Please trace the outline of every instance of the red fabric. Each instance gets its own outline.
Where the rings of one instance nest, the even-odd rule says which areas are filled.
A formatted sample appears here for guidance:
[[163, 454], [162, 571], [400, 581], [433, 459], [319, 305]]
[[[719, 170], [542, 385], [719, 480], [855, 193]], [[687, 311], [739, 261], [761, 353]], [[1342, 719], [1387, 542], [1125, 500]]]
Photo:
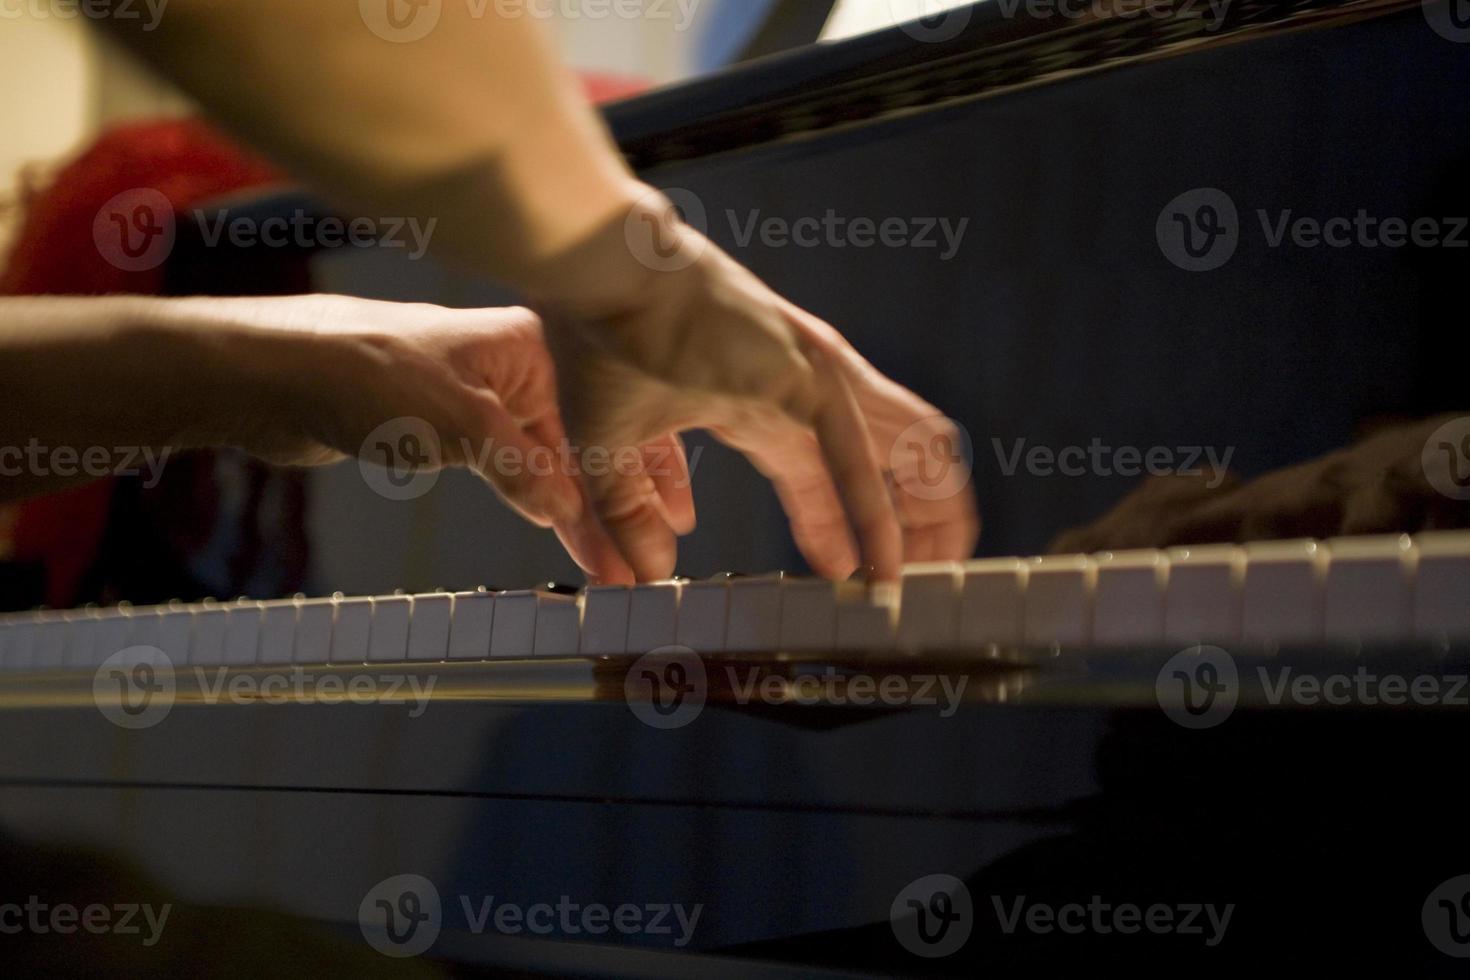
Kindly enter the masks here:
[[[25, 217], [0, 278], [0, 295], [39, 295], [157, 294], [163, 286], [163, 267], [141, 272], [123, 271], [104, 259], [93, 238], [93, 223], [100, 209], [115, 195], [137, 188], [155, 188], [179, 211], [229, 192], [261, 186], [279, 180], [279, 172], [263, 161], [239, 151], [208, 125], [194, 119], [125, 125], [107, 132], [87, 151], [56, 174], [48, 187], [26, 200]], [[43, 563], [46, 568], [46, 602], [55, 608], [74, 606], [80, 582], [95, 561], [106, 523], [112, 480], [104, 480], [19, 504], [7, 543], [0, 540], [0, 553], [11, 560]]]
[[[25, 201], [25, 217], [0, 278], [0, 295], [157, 295], [163, 287], [163, 267], [134, 272], [121, 270], [103, 257], [93, 237], [94, 220], [105, 203], [118, 194], [138, 188], [155, 188], [180, 212], [220, 196], [277, 182], [281, 173], [262, 159], [242, 151], [203, 121], [190, 119], [146, 122], [121, 126], [106, 133], [87, 151], [56, 174], [49, 186]], [[0, 558], [46, 565], [46, 603], [60, 609], [76, 604], [79, 585], [95, 561], [106, 526], [113, 481], [105, 480], [16, 505], [11, 522], [0, 518]], [[632, 95], [649, 87], [645, 81], [609, 75], [587, 74], [581, 79], [590, 101], [604, 102]]]
[[581, 78], [585, 91], [592, 102], [600, 104], [634, 96], [647, 90], [650, 86], [646, 80], [622, 76], [593, 73], [582, 73]]

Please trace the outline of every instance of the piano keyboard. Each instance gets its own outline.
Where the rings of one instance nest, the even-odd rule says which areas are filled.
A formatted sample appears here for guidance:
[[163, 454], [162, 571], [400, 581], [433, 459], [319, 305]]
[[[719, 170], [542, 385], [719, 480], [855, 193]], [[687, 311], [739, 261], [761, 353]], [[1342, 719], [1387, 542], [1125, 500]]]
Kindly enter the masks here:
[[0, 617], [0, 668], [12, 671], [90, 671], [121, 650], [140, 646], [160, 649], [176, 665], [425, 663], [639, 655], [677, 645], [704, 654], [915, 652], [981, 651], [995, 648], [1160, 647], [1199, 644], [1294, 644], [1419, 640], [1437, 642], [1470, 637], [1470, 532], [1434, 532], [1417, 535], [1270, 542], [1079, 555], [908, 565], [898, 586], [819, 580], [778, 575], [589, 588], [574, 596], [550, 591], [473, 592], [188, 604], [12, 614]]

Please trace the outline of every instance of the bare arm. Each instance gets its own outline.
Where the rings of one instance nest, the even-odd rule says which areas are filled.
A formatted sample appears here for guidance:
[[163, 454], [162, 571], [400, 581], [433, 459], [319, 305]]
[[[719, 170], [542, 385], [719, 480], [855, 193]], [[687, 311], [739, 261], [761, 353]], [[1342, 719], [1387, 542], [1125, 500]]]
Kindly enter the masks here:
[[[157, 31], [143, 32], [139, 21], [108, 20], [107, 27], [199, 99], [214, 116], [329, 196], [371, 215], [437, 220], [434, 246], [441, 254], [520, 288], [546, 313], [568, 434], [574, 446], [644, 447], [672, 440], [685, 428], [708, 428], [738, 448], [775, 482], [803, 550], [817, 570], [839, 577], [864, 564], [895, 578], [905, 550], [916, 557], [957, 558], [969, 555], [979, 528], [969, 487], [942, 502], [889, 498], [887, 477], [902, 488], [903, 473], [885, 472], [898, 430], [938, 414], [933, 407], [883, 378], [830, 328], [792, 307], [698, 232], [673, 219], [671, 206], [632, 176], [531, 16], [502, 16], [497, 3], [307, 3], [300, 0], [172, 0]], [[558, 533], [594, 576], [615, 582], [668, 577], [675, 569], [675, 537], [693, 526], [691, 501], [666, 502], [655, 474], [638, 472], [583, 479], [584, 513], [575, 523], [557, 522]]]
[[[496, 3], [445, 2], [435, 9], [403, 1], [314, 3], [297, 0], [172, 0], [154, 31], [144, 32], [142, 21], [108, 17], [103, 24], [198, 99], [215, 117], [334, 199], [384, 216], [438, 219], [435, 246], [472, 268], [486, 270], [532, 294], [587, 307], [619, 303], [636, 292], [648, 271], [622, 252], [616, 273], [588, 277], [555, 261], [604, 226], [620, 221], [645, 189], [632, 177], [570, 73], [557, 62], [540, 27], [531, 16], [500, 17]], [[382, 10], [413, 14], [408, 32], [395, 30]]]

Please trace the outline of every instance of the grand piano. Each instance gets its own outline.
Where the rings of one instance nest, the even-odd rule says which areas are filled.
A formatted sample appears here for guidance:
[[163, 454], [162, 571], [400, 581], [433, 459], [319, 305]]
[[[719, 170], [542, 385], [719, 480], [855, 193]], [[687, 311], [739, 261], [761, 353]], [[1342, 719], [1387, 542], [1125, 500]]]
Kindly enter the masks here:
[[[1470, 206], [1462, 176], [1470, 151], [1470, 33], [1462, 3], [1239, 1], [1215, 12], [1188, 5], [1088, 9], [1086, 16], [1023, 16], [999, 2], [751, 64], [606, 109], [628, 159], [773, 286], [840, 327], [873, 362], [966, 426], [987, 526], [981, 561], [909, 568], [897, 592], [789, 577], [710, 578], [723, 568], [800, 570], [772, 497], [744, 465], [709, 445], [695, 485], [704, 522], [682, 557], [689, 580], [631, 591], [475, 590], [571, 575], [549, 544], [491, 511], [481, 487], [450, 477], [410, 507], [375, 498], [352, 467], [315, 476], [313, 526], [327, 598], [282, 598], [16, 615], [0, 625], [0, 813], [21, 890], [61, 879], [91, 901], [172, 903], [176, 924], [146, 949], [117, 935], [61, 945], [72, 967], [106, 955], [132, 972], [286, 971], [614, 976], [966, 976], [986, 967], [1133, 965], [1206, 971], [1383, 964], [1421, 976], [1457, 974], [1470, 950], [1470, 846], [1456, 825], [1470, 635], [1470, 543], [1451, 533], [1033, 559], [1058, 531], [1097, 516], [1133, 486], [1128, 476], [1094, 470], [1074, 477], [1008, 466], [1016, 445], [1230, 449], [1233, 467], [1256, 474], [1341, 446], [1371, 420], [1455, 409], [1464, 342], [1456, 299], [1468, 256], [1449, 231]], [[310, 256], [317, 288], [382, 298], [484, 306], [514, 299], [500, 286], [388, 249], [338, 248]], [[280, 254], [212, 245], [183, 226], [167, 274], [181, 294], [256, 289]], [[936, 247], [801, 247], [746, 228], [832, 216], [933, 228]], [[1308, 245], [1273, 228], [1358, 216], [1437, 220], [1438, 246]], [[252, 217], [329, 213], [307, 195], [286, 193], [221, 205]], [[20, 955], [60, 955], [31, 935]]]

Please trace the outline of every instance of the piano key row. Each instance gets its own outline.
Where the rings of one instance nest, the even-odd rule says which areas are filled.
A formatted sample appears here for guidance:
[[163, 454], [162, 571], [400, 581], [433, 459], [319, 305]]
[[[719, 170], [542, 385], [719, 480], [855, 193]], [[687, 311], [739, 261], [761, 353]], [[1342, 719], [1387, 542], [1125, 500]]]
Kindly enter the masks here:
[[1094, 646], [1470, 636], [1470, 533], [1448, 532], [1420, 535], [1258, 544], [917, 565], [905, 569], [901, 589], [777, 576], [590, 588], [577, 596], [532, 591], [292, 600], [47, 613], [0, 618], [0, 665], [14, 669], [85, 669], [130, 646], [157, 646], [177, 664], [220, 665], [468, 661], [506, 658], [638, 654], [675, 644], [704, 653], [731, 652], [981, 648], [991, 645]]
[[1405, 535], [1206, 546], [1171, 549], [909, 566], [904, 575], [898, 645], [907, 649], [977, 648], [989, 645], [1082, 646], [1298, 643], [1470, 637], [1470, 532], [1432, 532], [1413, 537]]

